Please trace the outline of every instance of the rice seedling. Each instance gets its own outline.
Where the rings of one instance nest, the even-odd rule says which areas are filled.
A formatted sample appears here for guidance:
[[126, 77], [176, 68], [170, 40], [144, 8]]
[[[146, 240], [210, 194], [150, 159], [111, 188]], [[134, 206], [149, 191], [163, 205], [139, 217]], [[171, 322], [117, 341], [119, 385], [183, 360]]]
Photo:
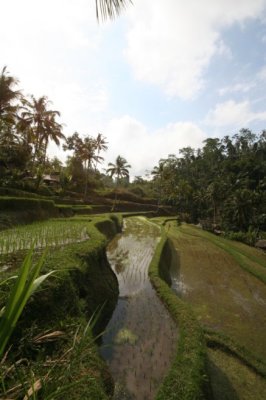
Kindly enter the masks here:
[[35, 248], [40, 249], [48, 247], [54, 247], [63, 246], [72, 243], [80, 242], [90, 239], [87, 230], [87, 222], [69, 221], [47, 221], [49, 222], [35, 223], [33, 224], [10, 229], [0, 232], [0, 255], [6, 255], [20, 251], [29, 250], [34, 244]]

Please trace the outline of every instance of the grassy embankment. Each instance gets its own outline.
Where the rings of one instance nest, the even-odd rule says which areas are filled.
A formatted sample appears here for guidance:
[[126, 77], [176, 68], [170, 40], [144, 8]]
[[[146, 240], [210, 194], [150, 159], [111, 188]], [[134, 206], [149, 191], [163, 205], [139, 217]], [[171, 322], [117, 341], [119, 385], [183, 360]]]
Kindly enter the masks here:
[[[62, 247], [51, 248], [43, 269], [43, 273], [54, 269], [58, 271], [55, 277], [49, 278], [38, 292], [34, 294], [28, 303], [18, 323], [10, 342], [11, 348], [6, 357], [5, 362], [1, 364], [1, 386], [2, 398], [21, 399], [33, 386], [36, 399], [62, 398], [67, 399], [107, 399], [112, 392], [112, 380], [104, 364], [99, 358], [95, 345], [95, 340], [90, 329], [85, 333], [86, 323], [98, 307], [104, 305], [103, 309], [94, 329], [95, 334], [99, 333], [104, 327], [114, 308], [118, 294], [118, 287], [116, 278], [106, 260], [105, 249], [107, 238], [117, 233], [122, 219], [114, 215], [110, 218], [106, 217], [93, 218], [91, 222], [84, 217], [83, 226], [87, 224], [88, 239], [77, 243], [71, 243]], [[1, 286], [0, 298], [1, 308], [4, 304], [9, 291], [9, 282]], [[8, 272], [1, 272], [2, 280], [8, 276]], [[65, 221], [71, 225], [71, 218]]]
[[180, 256], [179, 276], [180, 286], [180, 295], [183, 300], [190, 304], [204, 330], [208, 348], [208, 374], [210, 378], [214, 399], [263, 399], [265, 394], [266, 386], [265, 378], [266, 374], [265, 355], [265, 310], [266, 288], [264, 283], [265, 263], [265, 254], [253, 248], [215, 236], [192, 226], [186, 225], [179, 227], [173, 222], [167, 222], [166, 229]]
[[165, 234], [164, 234], [157, 248], [149, 269], [149, 275], [152, 283], [159, 296], [166, 306], [179, 328], [179, 335], [175, 357], [174, 361], [169, 372], [163, 382], [156, 397], [159, 400], [169, 399], [188, 400], [196, 400], [210, 397], [206, 377], [206, 349], [203, 331], [195, 317], [189, 305], [176, 296], [165, 281], [168, 280], [169, 273], [168, 270], [171, 257], [171, 247]]

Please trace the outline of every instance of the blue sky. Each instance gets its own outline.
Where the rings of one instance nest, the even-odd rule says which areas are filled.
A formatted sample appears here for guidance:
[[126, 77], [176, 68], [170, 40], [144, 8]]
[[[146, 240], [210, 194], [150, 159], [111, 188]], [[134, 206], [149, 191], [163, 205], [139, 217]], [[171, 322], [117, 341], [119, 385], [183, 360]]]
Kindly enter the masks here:
[[[95, 15], [94, 0], [47, 0], [41, 4], [33, 0], [10, 0], [1, 5], [0, 46], [0, 67], [7, 65], [9, 72], [18, 78], [25, 94], [46, 95], [53, 103], [53, 108], [61, 111], [61, 122], [65, 123], [64, 131], [67, 136], [77, 131], [82, 135], [96, 135], [100, 131], [109, 141], [109, 151], [104, 155], [106, 163], [113, 161], [118, 154], [124, 156], [132, 166], [132, 176], [143, 174], [146, 169], [150, 169], [170, 153], [178, 154], [179, 149], [186, 146], [199, 147], [205, 138], [222, 136], [236, 133], [241, 127], [247, 127], [258, 133], [265, 128], [266, 112], [266, 0], [202, 0], [198, 3], [193, 0], [136, 0], [118, 20], [98, 24]], [[67, 154], [53, 144], [50, 148], [50, 156], [55, 155], [64, 160]]]

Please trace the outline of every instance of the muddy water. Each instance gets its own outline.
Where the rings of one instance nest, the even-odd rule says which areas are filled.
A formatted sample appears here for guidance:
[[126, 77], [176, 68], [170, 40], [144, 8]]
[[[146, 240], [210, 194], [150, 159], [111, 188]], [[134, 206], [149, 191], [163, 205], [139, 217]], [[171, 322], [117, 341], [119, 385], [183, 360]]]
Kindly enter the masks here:
[[107, 254], [110, 263], [117, 276], [119, 282], [120, 294], [117, 306], [104, 334], [101, 353], [109, 365], [115, 384], [115, 391], [114, 400], [132, 399], [137, 400], [150, 400], [155, 398], [155, 394], [172, 361], [176, 343], [177, 328], [158, 298], [150, 283], [148, 276], [148, 268], [160, 236], [159, 228], [141, 217], [125, 219], [123, 233], [119, 235], [110, 243]]

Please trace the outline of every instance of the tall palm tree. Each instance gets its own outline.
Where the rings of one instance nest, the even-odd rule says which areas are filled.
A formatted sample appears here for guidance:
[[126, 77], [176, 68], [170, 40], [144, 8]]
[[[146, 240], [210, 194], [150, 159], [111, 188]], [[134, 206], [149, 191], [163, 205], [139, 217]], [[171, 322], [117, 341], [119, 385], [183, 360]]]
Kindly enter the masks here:
[[96, 148], [96, 144], [94, 138], [88, 136], [83, 139], [84, 140], [81, 139], [80, 147], [78, 152], [77, 153], [77, 154], [80, 158], [84, 164], [85, 174], [85, 185], [84, 196], [84, 200], [86, 200], [88, 187], [88, 182], [89, 170], [92, 166], [92, 161], [98, 162], [103, 158], [95, 154]]
[[99, 21], [100, 17], [104, 20], [109, 18], [112, 19], [119, 15], [125, 8], [129, 3], [133, 4], [131, 0], [95, 0], [96, 8], [96, 16]]
[[[45, 122], [45, 126], [46, 130], [41, 140], [44, 144], [43, 149], [44, 153], [43, 157], [44, 161], [45, 164], [46, 160], [46, 158], [48, 143], [50, 139], [53, 142], [58, 146], [60, 145], [60, 139], [65, 140], [65, 136], [62, 131], [62, 125], [58, 123], [55, 119], [55, 114], [50, 114], [47, 118]], [[42, 148], [42, 144], [41, 142], [41, 146]]]
[[154, 182], [158, 184], [158, 209], [161, 203], [162, 194], [163, 180], [164, 174], [165, 160], [160, 160], [159, 163], [159, 167], [155, 166], [151, 172], [151, 175], [153, 175], [153, 178]]
[[9, 75], [6, 65], [2, 70], [0, 77], [0, 119], [4, 119], [7, 122], [13, 122], [18, 106], [13, 104], [12, 103], [21, 96], [21, 91], [13, 89], [18, 83], [17, 79]]
[[119, 155], [118, 155], [115, 161], [115, 163], [108, 163], [109, 168], [108, 168], [106, 172], [112, 177], [115, 175], [116, 175], [116, 181], [118, 185], [120, 178], [125, 177], [129, 177], [129, 172], [128, 168], [131, 168], [131, 165], [127, 164], [127, 160]]
[[99, 153], [102, 151], [106, 151], [108, 148], [107, 144], [109, 143], [106, 141], [106, 137], [105, 137], [100, 133], [99, 132], [95, 140], [95, 147], [97, 151], [98, 162], [96, 159], [95, 166], [95, 172], [97, 169], [97, 165], [100, 159], [102, 159], [103, 158], [99, 156]]
[[34, 154], [33, 158], [34, 162], [37, 161], [44, 161], [46, 156], [47, 146], [48, 142], [50, 138], [57, 144], [59, 144], [59, 139], [64, 137], [61, 131], [62, 126], [55, 121], [55, 117], [60, 115], [60, 111], [52, 110], [48, 109], [49, 101], [47, 97], [43, 96], [38, 99], [31, 95], [31, 101], [26, 101], [25, 104], [26, 111], [22, 112], [22, 117], [24, 120], [24, 124], [31, 128], [32, 137], [31, 138], [32, 143], [34, 146]]
[[[115, 161], [115, 163], [108, 163], [109, 168], [106, 171], [111, 177], [116, 176], [116, 189], [117, 189], [120, 179], [123, 177], [129, 177], [129, 171], [128, 169], [132, 166], [128, 164], [126, 159], [118, 155]], [[117, 200], [117, 190], [115, 192], [115, 199], [112, 210], [114, 211]]]

